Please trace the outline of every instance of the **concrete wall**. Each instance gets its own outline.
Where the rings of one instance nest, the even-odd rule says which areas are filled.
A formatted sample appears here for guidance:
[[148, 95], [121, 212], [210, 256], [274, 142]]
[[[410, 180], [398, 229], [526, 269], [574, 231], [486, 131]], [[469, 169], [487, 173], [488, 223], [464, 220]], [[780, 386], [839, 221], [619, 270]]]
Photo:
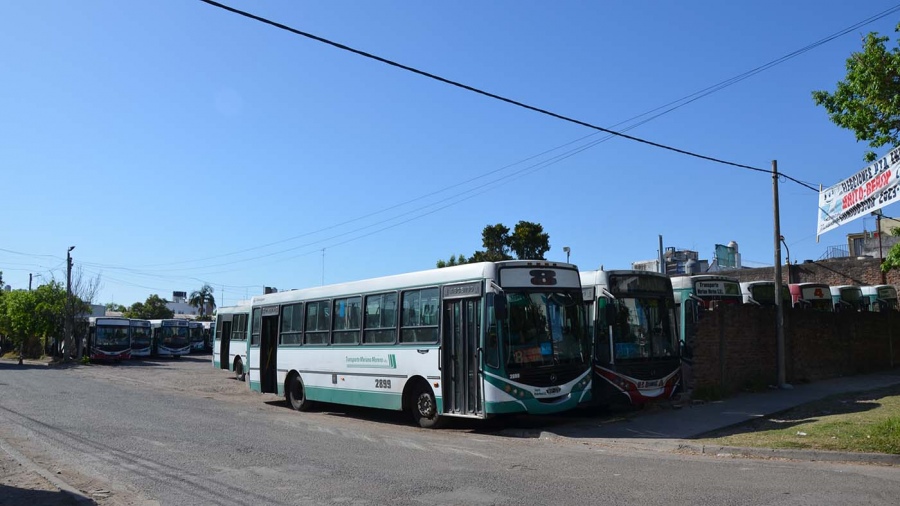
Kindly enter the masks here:
[[[900, 366], [900, 312], [870, 313], [826, 313], [786, 308], [785, 313], [785, 334], [786, 374], [788, 383], [801, 383], [823, 379], [858, 374]], [[720, 389], [725, 395], [750, 388], [777, 384], [775, 309], [747, 305], [721, 307], [715, 311], [704, 313], [698, 325], [693, 345], [694, 357], [694, 388], [710, 387]]]

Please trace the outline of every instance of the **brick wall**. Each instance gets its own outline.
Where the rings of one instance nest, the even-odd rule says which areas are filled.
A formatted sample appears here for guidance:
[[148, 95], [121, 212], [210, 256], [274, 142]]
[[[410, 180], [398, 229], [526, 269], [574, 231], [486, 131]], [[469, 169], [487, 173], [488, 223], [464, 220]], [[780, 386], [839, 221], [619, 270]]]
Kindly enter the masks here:
[[[900, 312], [873, 313], [827, 313], [785, 308], [785, 346], [786, 378], [789, 383], [798, 383], [888, 369], [900, 365]], [[775, 309], [748, 305], [722, 306], [713, 312], [705, 312], [698, 323], [694, 344], [694, 387], [716, 387], [729, 394], [748, 388], [777, 383]]]
[[[882, 284], [882, 275], [880, 269], [880, 260], [876, 258], [853, 258], [830, 259], [790, 265], [791, 277], [792, 282], [820, 282], [832, 285], [871, 285]], [[717, 272], [721, 274], [735, 277], [742, 281], [770, 280], [774, 278], [774, 267], [763, 267], [765, 268], [745, 269]], [[886, 282], [900, 287], [900, 271], [893, 270], [885, 275]], [[788, 283], [788, 266], [782, 268], [782, 281]]]

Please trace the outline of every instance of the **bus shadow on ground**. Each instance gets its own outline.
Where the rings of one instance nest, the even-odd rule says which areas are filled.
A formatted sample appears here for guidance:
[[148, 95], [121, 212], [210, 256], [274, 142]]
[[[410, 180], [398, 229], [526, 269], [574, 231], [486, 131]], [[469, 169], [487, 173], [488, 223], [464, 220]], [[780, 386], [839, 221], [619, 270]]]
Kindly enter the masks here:
[[[550, 415], [534, 415], [522, 414], [494, 416], [486, 419], [444, 416], [441, 421], [439, 429], [500, 437], [538, 437], [541, 430], [588, 421], [595, 421], [606, 418], [617, 418], [636, 410], [628, 407], [614, 407], [610, 408], [581, 408], [562, 413]], [[373, 423], [419, 428], [408, 412], [317, 402], [309, 412]], [[270, 406], [291, 410], [290, 404], [284, 399], [265, 401]], [[518, 433], [514, 431], [526, 431], [526, 433]]]
[[[158, 367], [181, 363], [188, 364], [193, 364], [208, 365], [211, 361], [211, 356], [207, 355], [205, 357], [201, 355], [186, 355], [179, 357], [135, 357], [121, 362], [121, 366], [134, 367]], [[107, 364], [104, 362], [97, 362], [96, 365], [102, 365]], [[110, 363], [113, 365], [116, 363]]]
[[24, 370], [43, 369], [47, 369], [47, 366], [42, 364], [34, 364], [24, 363], [20, 365], [15, 361], [2, 360], [4, 361], [0, 361], [0, 370]]

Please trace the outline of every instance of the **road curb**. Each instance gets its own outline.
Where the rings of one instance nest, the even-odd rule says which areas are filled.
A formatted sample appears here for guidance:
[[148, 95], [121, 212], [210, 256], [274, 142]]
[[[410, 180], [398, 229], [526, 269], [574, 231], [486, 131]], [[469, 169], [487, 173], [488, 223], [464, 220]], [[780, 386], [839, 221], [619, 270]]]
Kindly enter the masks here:
[[873, 453], [844, 452], [817, 450], [803, 450], [742, 447], [681, 443], [679, 449], [707, 455], [726, 457], [780, 458], [794, 460], [865, 463], [895, 466], [900, 466], [900, 455]]
[[77, 504], [90, 505], [95, 505], [96, 503], [93, 499], [65, 482], [49, 471], [40, 467], [25, 456], [7, 444], [2, 440], [0, 440], [0, 449], [9, 455], [25, 468], [40, 475], [63, 493], [71, 497]]

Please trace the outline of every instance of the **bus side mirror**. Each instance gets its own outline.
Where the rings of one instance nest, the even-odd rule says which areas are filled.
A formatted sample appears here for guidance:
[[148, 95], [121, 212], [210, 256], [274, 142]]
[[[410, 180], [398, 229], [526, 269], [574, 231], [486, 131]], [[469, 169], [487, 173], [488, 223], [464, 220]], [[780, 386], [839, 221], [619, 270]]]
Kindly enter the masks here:
[[495, 294], [493, 299], [494, 313], [495, 317], [499, 320], [505, 320], [508, 316], [507, 296], [503, 293], [498, 293], [500, 294]]
[[701, 313], [698, 302], [694, 300], [691, 300], [688, 308], [690, 312], [691, 323], [697, 323], [700, 319]]
[[612, 325], [616, 323], [618, 315], [617, 312], [616, 305], [613, 301], [608, 301], [605, 307], [605, 317], [607, 325]]

